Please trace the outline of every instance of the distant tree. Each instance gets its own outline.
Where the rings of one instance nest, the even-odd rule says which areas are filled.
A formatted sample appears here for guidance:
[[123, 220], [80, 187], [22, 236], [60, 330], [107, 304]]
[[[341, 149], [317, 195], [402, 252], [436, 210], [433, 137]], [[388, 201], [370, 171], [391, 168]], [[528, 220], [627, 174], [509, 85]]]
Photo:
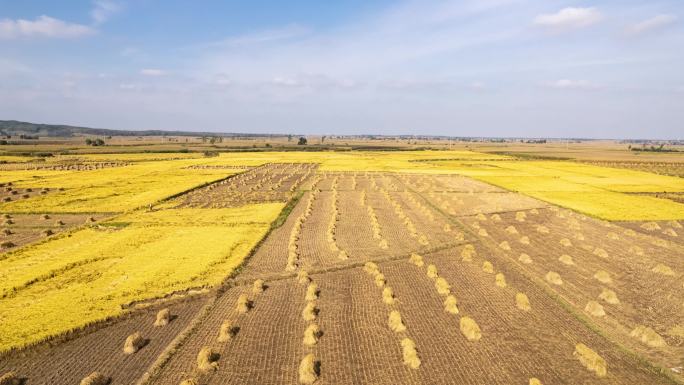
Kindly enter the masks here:
[[325, 135], [321, 137], [321, 143], [323, 143], [327, 137], [327, 135], [326, 137]]
[[5, 139], [1, 140], [0, 141], [0, 145], [6, 145], [8, 144], [7, 140], [3, 140]]
[[300, 137], [298, 141], [298, 145], [306, 145], [307, 143], [307, 139], [304, 137]]
[[105, 145], [105, 143], [103, 139], [97, 138], [99, 139], [96, 139], [92, 142], [94, 146], [101, 146]]
[[89, 138], [88, 137], [85, 141], [85, 144], [88, 145], [92, 145], [93, 141]]
[[270, 148], [273, 146], [269, 143], [266, 143], [265, 146], [266, 148]]
[[216, 137], [211, 137], [209, 141], [210, 144], [215, 144], [217, 139]]
[[288, 138], [288, 142], [291, 142], [293, 137], [291, 134], [287, 136]]

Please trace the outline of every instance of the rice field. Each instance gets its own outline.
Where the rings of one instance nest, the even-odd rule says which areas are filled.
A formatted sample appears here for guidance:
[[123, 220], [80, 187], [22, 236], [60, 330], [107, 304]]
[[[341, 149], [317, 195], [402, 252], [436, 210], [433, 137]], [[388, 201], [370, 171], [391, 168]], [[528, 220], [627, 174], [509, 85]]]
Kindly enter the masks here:
[[506, 155], [460, 151], [226, 153], [210, 157], [182, 154], [71, 155], [48, 163], [114, 162], [115, 166], [98, 168], [17, 169], [0, 173], [3, 186], [29, 198], [7, 200], [0, 208], [6, 242], [17, 242], [0, 253], [0, 376], [33, 384], [71, 384], [88, 381], [116, 384], [164, 385], [191, 384], [676, 384], [684, 381], [684, 315], [682, 306], [684, 267], [684, 204], [650, 195], [655, 192], [682, 193], [684, 183], [677, 177], [563, 161], [519, 160]]

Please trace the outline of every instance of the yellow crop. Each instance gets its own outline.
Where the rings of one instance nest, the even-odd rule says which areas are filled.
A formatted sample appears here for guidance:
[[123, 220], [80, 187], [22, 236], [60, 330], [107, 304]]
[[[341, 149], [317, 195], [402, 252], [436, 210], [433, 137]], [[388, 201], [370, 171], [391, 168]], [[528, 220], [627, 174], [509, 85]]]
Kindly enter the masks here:
[[266, 203], [226, 209], [180, 209], [151, 212], [138, 212], [122, 216], [104, 225], [80, 230], [15, 252], [0, 261], [0, 351], [34, 342], [121, 313], [122, 306], [133, 301], [156, 297], [176, 290], [217, 284], [242, 262], [248, 253], [264, 235], [283, 207], [283, 203]]

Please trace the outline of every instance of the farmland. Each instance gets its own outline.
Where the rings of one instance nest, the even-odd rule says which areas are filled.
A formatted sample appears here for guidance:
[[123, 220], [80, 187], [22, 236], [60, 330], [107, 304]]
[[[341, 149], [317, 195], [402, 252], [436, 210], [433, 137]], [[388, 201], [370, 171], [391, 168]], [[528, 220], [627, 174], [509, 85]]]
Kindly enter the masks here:
[[0, 376], [11, 373], [31, 384], [74, 384], [95, 373], [113, 384], [648, 384], [675, 384], [684, 382], [684, 261], [684, 204], [661, 194], [684, 194], [684, 181], [676, 176], [653, 173], [647, 168], [617, 168], [599, 162], [519, 158], [514, 155], [457, 149], [417, 151], [224, 152], [212, 157], [196, 153], [102, 153], [59, 155], [39, 161], [32, 157], [6, 156], [0, 177], [7, 200], [1, 203], [3, 248], [0, 254]]

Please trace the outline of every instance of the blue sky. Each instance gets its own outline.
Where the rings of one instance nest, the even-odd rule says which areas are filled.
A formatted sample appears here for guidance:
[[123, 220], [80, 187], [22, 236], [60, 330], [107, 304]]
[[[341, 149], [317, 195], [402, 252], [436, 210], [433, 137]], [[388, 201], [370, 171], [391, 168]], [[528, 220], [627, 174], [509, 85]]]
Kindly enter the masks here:
[[350, 134], [433, 134], [463, 136], [588, 137], [601, 138], [684, 138], [684, 2], [677, 0], [633, 1], [600, 0], [588, 1], [530, 0], [269, 1], [77, 0], [60, 2], [0, 0], [0, 118], [124, 129], [172, 129], [235, 132]]

